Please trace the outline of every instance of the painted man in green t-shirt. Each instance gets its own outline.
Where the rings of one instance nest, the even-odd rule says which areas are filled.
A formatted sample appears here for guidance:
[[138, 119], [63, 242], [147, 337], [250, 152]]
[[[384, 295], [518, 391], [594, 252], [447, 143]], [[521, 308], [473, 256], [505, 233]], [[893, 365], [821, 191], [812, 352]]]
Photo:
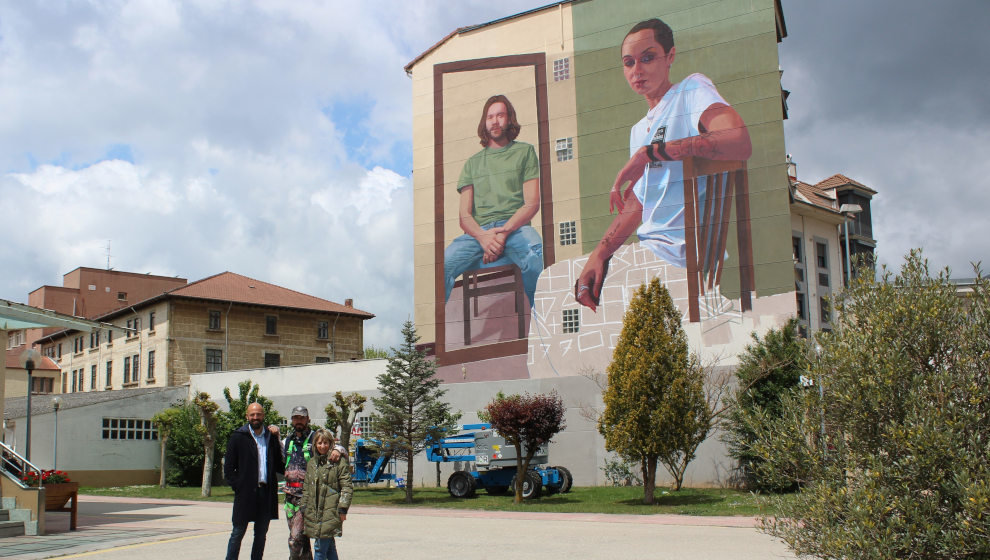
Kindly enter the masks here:
[[543, 241], [530, 222], [540, 208], [539, 185], [539, 164], [533, 145], [515, 141], [520, 129], [513, 106], [503, 94], [487, 99], [478, 128], [478, 135], [484, 148], [466, 161], [457, 185], [460, 198], [459, 221], [464, 234], [453, 240], [443, 253], [447, 300], [456, 281], [465, 271], [514, 263], [520, 269], [525, 291], [532, 306], [537, 280], [543, 269]]

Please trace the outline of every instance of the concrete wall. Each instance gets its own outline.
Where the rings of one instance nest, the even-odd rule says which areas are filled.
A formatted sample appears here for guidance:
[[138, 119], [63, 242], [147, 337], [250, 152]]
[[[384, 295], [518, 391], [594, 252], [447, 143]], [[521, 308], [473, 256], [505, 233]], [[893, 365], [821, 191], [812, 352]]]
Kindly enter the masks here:
[[[58, 461], [53, 460], [55, 437], [55, 413], [49, 412], [32, 415], [31, 462], [45, 469], [56, 467], [68, 473], [71, 479], [85, 486], [104, 486], [157, 483], [159, 478], [160, 445], [158, 440], [121, 440], [103, 439], [103, 418], [151, 420], [152, 416], [175, 402], [186, 398], [187, 387], [175, 387], [95, 404], [62, 409], [58, 414]], [[26, 418], [15, 418], [15, 429], [5, 434], [7, 445], [16, 446], [19, 453], [24, 453]]]
[[[564, 466], [572, 472], [576, 484], [582, 486], [606, 484], [601, 468], [609, 455], [604, 448], [604, 441], [593, 423], [583, 417], [582, 410], [603, 406], [600, 391], [592, 380], [581, 376], [473, 382], [469, 380], [443, 384], [453, 408], [462, 412], [461, 424], [478, 422], [477, 414], [499, 391], [510, 394], [559, 392], [565, 404], [567, 429], [553, 440], [550, 449], [550, 464]], [[248, 379], [260, 386], [260, 393], [271, 399], [276, 409], [284, 416], [288, 416], [293, 406], [306, 405], [315, 424], [323, 424], [325, 406], [331, 401], [336, 391], [357, 392], [369, 397], [378, 396], [376, 376], [385, 371], [387, 360], [368, 360], [354, 362], [191, 375], [190, 392], [206, 391], [225, 408], [227, 404], [222, 397], [224, 386], [235, 390], [238, 383]], [[722, 484], [731, 466], [723, 445], [713, 436], [698, 449], [698, 455], [686, 473], [685, 484], [689, 486], [710, 486]], [[416, 484], [435, 485], [435, 465], [419, 456], [414, 467]], [[445, 485], [448, 476], [456, 467], [450, 463], [442, 466], [441, 481]], [[657, 482], [668, 479], [661, 467]], [[372, 414], [370, 399], [367, 409], [362, 415]]]

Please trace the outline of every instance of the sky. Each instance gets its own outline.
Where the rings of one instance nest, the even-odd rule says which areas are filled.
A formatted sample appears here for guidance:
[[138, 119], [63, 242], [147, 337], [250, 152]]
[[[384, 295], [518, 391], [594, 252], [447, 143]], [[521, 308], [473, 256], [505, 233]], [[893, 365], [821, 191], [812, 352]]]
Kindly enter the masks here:
[[[5, 239], [0, 245], [0, 298], [26, 302], [28, 293], [43, 285], [61, 285], [61, 275], [83, 265], [113, 269], [198, 279], [227, 270], [338, 302], [353, 297], [355, 307], [377, 315], [365, 325], [365, 344], [386, 347], [399, 344], [402, 322], [413, 315], [411, 84], [402, 67], [452, 30], [545, 5], [547, 1], [489, 0], [258, 1], [78, 0], [29, 2], [0, 0], [0, 221]], [[950, 266], [953, 276], [972, 276], [971, 261], [990, 261], [990, 179], [990, 62], [990, 5], [983, 0], [936, 3], [919, 0], [829, 1], [782, 0], [789, 35], [779, 46], [784, 87], [791, 91], [785, 131], [788, 152], [798, 164], [798, 179], [813, 183], [840, 172], [875, 189], [873, 217], [880, 261], [896, 266], [909, 249], [921, 246], [934, 267]]]

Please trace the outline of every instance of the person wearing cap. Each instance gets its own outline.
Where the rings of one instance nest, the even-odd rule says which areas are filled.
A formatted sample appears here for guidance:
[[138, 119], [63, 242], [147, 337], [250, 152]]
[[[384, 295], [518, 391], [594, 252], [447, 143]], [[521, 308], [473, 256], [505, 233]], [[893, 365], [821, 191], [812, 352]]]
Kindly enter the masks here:
[[[302, 405], [293, 407], [289, 418], [294, 431], [284, 439], [282, 447], [285, 472], [285, 510], [289, 531], [288, 543], [290, 560], [313, 560], [313, 554], [309, 538], [304, 535], [304, 519], [300, 509], [303, 496], [303, 488], [308, 460], [315, 455], [313, 448], [313, 431], [310, 427], [309, 409]], [[330, 460], [334, 462], [346, 455], [346, 450], [338, 444], [330, 451]]]

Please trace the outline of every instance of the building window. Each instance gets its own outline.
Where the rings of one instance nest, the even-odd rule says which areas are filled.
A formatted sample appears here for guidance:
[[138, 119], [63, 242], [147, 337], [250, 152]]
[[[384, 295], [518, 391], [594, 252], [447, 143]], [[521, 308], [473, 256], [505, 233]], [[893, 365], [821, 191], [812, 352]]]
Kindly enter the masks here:
[[213, 372], [222, 371], [223, 369], [222, 350], [218, 349], [206, 349], [206, 372]]
[[331, 361], [330, 357], [322, 356], [318, 356], [316, 357], [315, 358], [315, 363], [328, 363]]
[[77, 392], [77, 372], [78, 371], [74, 370], [71, 372], [72, 380], [72, 393]]
[[565, 309], [563, 312], [563, 333], [567, 334], [570, 333], [575, 333], [579, 332], [579, 309]]
[[221, 330], [221, 315], [220, 311], [210, 310], [209, 315], [208, 330]]
[[119, 292], [118, 291], [117, 296], [118, 301], [127, 301], [127, 293], [125, 292]]
[[32, 394], [49, 394], [53, 392], [54, 386], [54, 379], [46, 377], [34, 377], [32, 380]]
[[130, 383], [130, 374], [131, 370], [130, 357], [124, 357], [123, 362], [123, 382], [126, 386], [126, 384]]
[[825, 243], [820, 242], [816, 242], [817, 262], [817, 266], [820, 268], [828, 268], [827, 247]]
[[90, 371], [90, 382], [91, 390], [95, 390], [97, 383], [97, 365], [92, 365]]
[[553, 79], [555, 82], [569, 79], [570, 75], [569, 70], [569, 57], [553, 60]]
[[60, 359], [61, 359], [62, 355], [62, 343], [59, 343], [57, 347], [57, 358]]
[[265, 319], [265, 335], [277, 335], [277, 317], [272, 315], [267, 315]]
[[798, 292], [796, 294], [797, 316], [799, 320], [803, 321], [807, 320], [807, 315], [805, 301], [805, 294]]
[[65, 374], [62, 374], [62, 393], [67, 393], [68, 389], [67, 384], [68, 384], [68, 380]]
[[571, 221], [559, 222], [559, 231], [560, 245], [564, 246], [567, 245], [573, 245], [577, 243], [576, 221]]
[[556, 139], [556, 157], [558, 162], [567, 161], [573, 159], [573, 138]]
[[276, 353], [264, 353], [264, 367], [268, 368], [273, 367], [280, 367], [280, 355]]
[[329, 323], [325, 321], [318, 322], [318, 326], [317, 339], [329, 339]]
[[149, 331], [154, 331], [155, 327], [155, 312], [151, 311], [153, 312], [149, 312], [148, 319], [149, 317]]
[[105, 384], [106, 388], [112, 388], [112, 361], [106, 361], [105, 378]]
[[360, 435], [364, 437], [370, 437], [372, 430], [371, 416], [359, 416], [355, 421], [352, 431], [356, 431]]
[[128, 336], [138, 336], [141, 328], [140, 318], [134, 318], [133, 321], [133, 328], [134, 330], [130, 332]]
[[158, 440], [158, 435], [151, 420], [116, 418], [102, 418], [102, 438], [114, 440]]
[[799, 237], [792, 237], [793, 253], [793, 257], [795, 264], [803, 263], [802, 239]]
[[148, 351], [147, 366], [147, 380], [154, 380], [155, 351], [154, 350]]
[[828, 273], [823, 272], [818, 274], [818, 279], [819, 285], [827, 287], [829, 286], [829, 278]]
[[827, 297], [819, 297], [820, 308], [821, 324], [831, 323], [831, 312], [829, 302]]
[[112, 329], [108, 329], [107, 334], [107, 344], [108, 346], [112, 345], [113, 334], [113, 330]]

